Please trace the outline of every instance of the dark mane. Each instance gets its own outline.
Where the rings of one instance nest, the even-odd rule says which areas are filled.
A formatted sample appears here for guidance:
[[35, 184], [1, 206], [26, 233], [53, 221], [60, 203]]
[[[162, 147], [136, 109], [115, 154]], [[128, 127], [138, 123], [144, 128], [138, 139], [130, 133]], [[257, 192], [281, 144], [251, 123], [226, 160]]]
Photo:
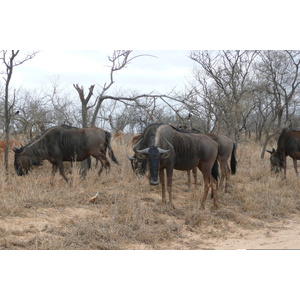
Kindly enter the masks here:
[[50, 130], [58, 126], [53, 126], [55, 127], [51, 127], [41, 132], [33, 138], [23, 147], [20, 148], [23, 149], [28, 147], [38, 140], [42, 137]]

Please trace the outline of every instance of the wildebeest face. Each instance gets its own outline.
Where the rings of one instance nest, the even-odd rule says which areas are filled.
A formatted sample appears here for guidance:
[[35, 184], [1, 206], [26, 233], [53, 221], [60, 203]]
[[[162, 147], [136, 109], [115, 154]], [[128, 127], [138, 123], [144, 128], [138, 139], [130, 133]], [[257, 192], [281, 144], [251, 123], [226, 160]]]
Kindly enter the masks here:
[[278, 173], [280, 172], [283, 167], [284, 163], [284, 159], [277, 154], [274, 148], [273, 147], [272, 151], [267, 150], [267, 152], [271, 154], [270, 158], [271, 168], [271, 172]]
[[131, 163], [132, 170], [136, 173], [136, 175], [144, 176], [146, 172], [147, 159], [145, 157], [143, 158], [138, 158], [136, 154], [134, 154], [134, 156], [130, 158], [129, 159]]
[[170, 153], [168, 152], [171, 150], [164, 150], [159, 148], [155, 146], [151, 146], [150, 148], [147, 148], [143, 150], [137, 150], [137, 156], [140, 160], [146, 157], [148, 162], [149, 168], [149, 179], [150, 185], [158, 185], [159, 183], [159, 178], [158, 173], [159, 175], [160, 160], [168, 157]]
[[24, 155], [20, 153], [20, 149], [14, 149], [15, 153], [14, 167], [16, 172], [18, 176], [22, 176], [27, 174], [30, 169], [32, 164], [30, 158], [26, 155]]

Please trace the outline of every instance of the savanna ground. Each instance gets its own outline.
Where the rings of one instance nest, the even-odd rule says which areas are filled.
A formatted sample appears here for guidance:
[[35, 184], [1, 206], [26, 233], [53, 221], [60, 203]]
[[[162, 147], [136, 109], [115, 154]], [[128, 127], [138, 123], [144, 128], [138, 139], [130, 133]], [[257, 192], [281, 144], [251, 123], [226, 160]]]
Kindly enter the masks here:
[[133, 154], [130, 146], [121, 146], [113, 141], [112, 146], [121, 165], [112, 164], [111, 173], [98, 176], [94, 167], [84, 180], [79, 177], [79, 167], [73, 167], [72, 173], [66, 172], [72, 183], [68, 185], [58, 173], [55, 177], [54, 186], [50, 185], [51, 165], [47, 162], [34, 170], [27, 177], [16, 177], [13, 167], [13, 153], [10, 153], [10, 174], [7, 181], [2, 167], [0, 173], [0, 249], [118, 249], [262, 249], [300, 249], [300, 217], [299, 180], [295, 175], [290, 157], [288, 159], [289, 167], [286, 181], [280, 176], [270, 176], [270, 165], [268, 154], [263, 161], [259, 158], [261, 147], [253, 142], [241, 142], [237, 149], [238, 169], [237, 174], [231, 177], [232, 186], [229, 193], [219, 191], [220, 208], [215, 211], [209, 210], [213, 202], [208, 197], [205, 211], [199, 210], [199, 200], [202, 196], [203, 188], [201, 184], [202, 175], [198, 174], [199, 182], [197, 187], [193, 186], [191, 192], [185, 192], [187, 181], [186, 172], [174, 171], [173, 191], [175, 210], [161, 203], [161, 186], [149, 186], [147, 178], [138, 178], [133, 173], [125, 154]]

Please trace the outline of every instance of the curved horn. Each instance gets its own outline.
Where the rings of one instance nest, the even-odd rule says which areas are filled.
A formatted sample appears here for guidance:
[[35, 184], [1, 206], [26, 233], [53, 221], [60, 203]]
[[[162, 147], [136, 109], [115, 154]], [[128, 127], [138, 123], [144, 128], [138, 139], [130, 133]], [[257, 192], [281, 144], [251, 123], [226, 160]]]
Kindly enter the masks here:
[[149, 150], [149, 148], [144, 148], [146, 149], [138, 150], [134, 150], [137, 152], [143, 154], [148, 154]]
[[126, 155], [127, 157], [130, 161], [135, 160], [135, 157], [134, 156], [130, 157], [127, 153]]
[[12, 150], [16, 153], [20, 153], [23, 149], [23, 147], [17, 148], [19, 147], [13, 147]]
[[266, 149], [266, 153], [267, 152], [271, 154], [274, 154], [276, 151], [273, 147], [272, 151]]
[[143, 139], [144, 138], [140, 138], [140, 140], [132, 146], [132, 150], [133, 148], [134, 152], [136, 147]]
[[160, 154], [164, 154], [170, 152], [170, 150], [166, 150], [159, 148], [158, 149], [158, 150]]

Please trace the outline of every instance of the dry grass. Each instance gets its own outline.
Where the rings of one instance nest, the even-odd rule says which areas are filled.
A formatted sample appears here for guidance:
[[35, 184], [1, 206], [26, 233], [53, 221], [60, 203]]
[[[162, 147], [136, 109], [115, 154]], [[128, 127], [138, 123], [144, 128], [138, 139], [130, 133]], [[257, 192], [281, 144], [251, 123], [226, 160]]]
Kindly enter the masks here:
[[216, 211], [210, 211], [211, 199], [207, 200], [206, 211], [199, 211], [199, 200], [202, 195], [201, 183], [189, 193], [185, 192], [187, 177], [185, 172], [174, 171], [174, 196], [175, 210], [161, 203], [161, 187], [151, 187], [146, 178], [137, 178], [132, 171], [126, 153], [131, 153], [130, 148], [121, 147], [113, 143], [114, 152], [122, 165], [113, 165], [110, 173], [99, 178], [95, 169], [89, 172], [86, 179], [81, 179], [76, 165], [68, 176], [72, 179], [71, 184], [66, 184], [60, 176], [56, 175], [53, 186], [50, 185], [51, 165], [46, 163], [25, 177], [17, 177], [14, 173], [11, 156], [10, 176], [6, 182], [4, 172], [0, 170], [0, 249], [205, 249], [210, 247], [205, 241], [209, 238], [224, 239], [238, 228], [255, 229], [279, 219], [287, 218], [292, 214], [300, 212], [300, 201], [298, 196], [299, 182], [294, 173], [289, 158], [288, 179], [284, 180], [281, 176], [271, 176], [268, 157], [260, 161], [260, 148], [254, 143], [239, 144], [238, 154], [239, 162], [237, 175], [232, 177], [232, 187], [229, 193], [219, 192], [220, 208]]

